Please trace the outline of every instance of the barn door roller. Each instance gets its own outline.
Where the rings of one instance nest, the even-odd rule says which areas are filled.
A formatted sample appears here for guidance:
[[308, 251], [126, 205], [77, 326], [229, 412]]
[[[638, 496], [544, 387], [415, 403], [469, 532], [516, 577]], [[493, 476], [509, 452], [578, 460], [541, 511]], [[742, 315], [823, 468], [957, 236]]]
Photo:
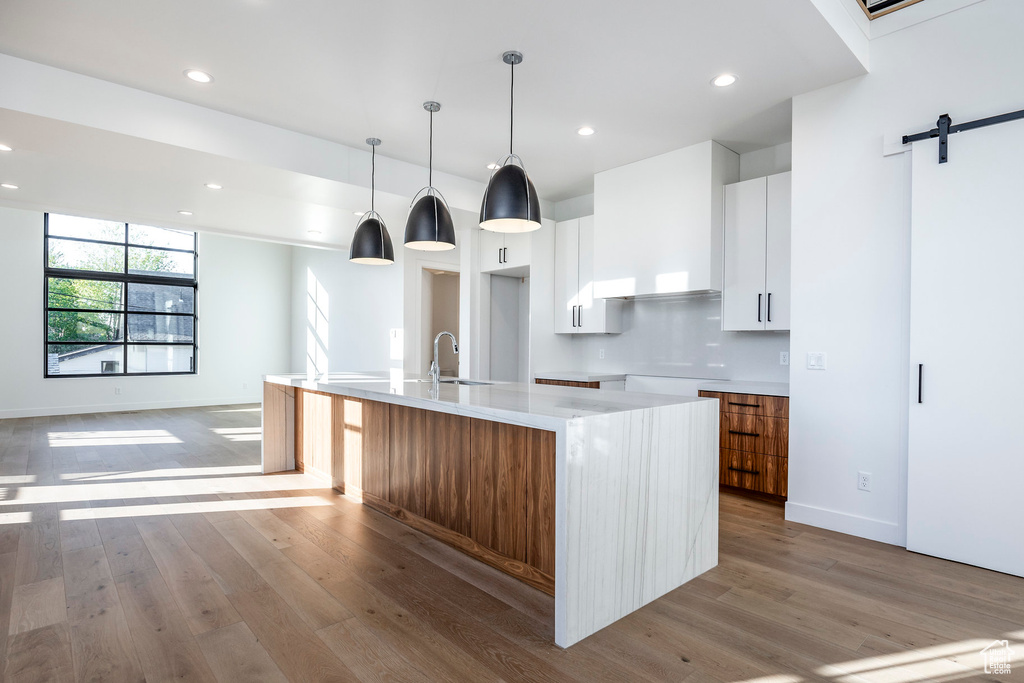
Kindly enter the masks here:
[[951, 117], [947, 114], [940, 115], [935, 129], [911, 135], [904, 135], [901, 142], [905, 145], [912, 142], [939, 137], [939, 164], [948, 162], [948, 136], [952, 134], [1024, 118], [1024, 110], [1017, 111], [964, 123], [953, 125]]

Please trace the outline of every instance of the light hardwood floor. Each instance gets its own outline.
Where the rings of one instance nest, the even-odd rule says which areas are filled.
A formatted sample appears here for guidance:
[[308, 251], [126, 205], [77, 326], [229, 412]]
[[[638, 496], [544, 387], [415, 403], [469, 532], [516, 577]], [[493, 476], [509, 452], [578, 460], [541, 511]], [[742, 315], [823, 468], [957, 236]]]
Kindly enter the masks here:
[[[259, 406], [220, 407], [0, 421], [0, 623], [5, 681], [308, 681], [654, 681], [794, 683], [807, 680], [894, 682], [969, 680], [1005, 681], [1024, 678], [1024, 580], [914, 554], [895, 548], [784, 521], [781, 508], [723, 494], [719, 567], [563, 652], [552, 644], [553, 599], [298, 474], [259, 476]], [[1015, 659], [1013, 675], [984, 675], [980, 650], [995, 640], [1009, 640]]]

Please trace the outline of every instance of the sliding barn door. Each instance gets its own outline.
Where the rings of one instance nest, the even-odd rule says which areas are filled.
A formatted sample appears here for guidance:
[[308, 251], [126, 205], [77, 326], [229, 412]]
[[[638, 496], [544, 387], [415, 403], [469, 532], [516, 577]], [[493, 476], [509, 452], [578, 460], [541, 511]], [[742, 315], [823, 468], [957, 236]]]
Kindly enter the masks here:
[[1024, 577], [1024, 120], [956, 134], [949, 139], [949, 163], [938, 164], [938, 143], [935, 139], [914, 143], [912, 199], [911, 382], [907, 514], [907, 543], [910, 550]]

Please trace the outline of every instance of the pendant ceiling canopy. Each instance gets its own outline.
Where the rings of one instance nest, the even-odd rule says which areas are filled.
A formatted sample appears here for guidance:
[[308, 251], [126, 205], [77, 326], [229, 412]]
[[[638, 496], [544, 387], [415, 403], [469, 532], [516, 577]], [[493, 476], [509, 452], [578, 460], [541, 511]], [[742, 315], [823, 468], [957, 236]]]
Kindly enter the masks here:
[[350, 246], [350, 262], [372, 265], [388, 265], [394, 263], [394, 252], [392, 242], [383, 218], [374, 210], [375, 186], [375, 148], [382, 143], [378, 138], [367, 138], [366, 143], [371, 146], [371, 210], [361, 216]]
[[509, 152], [499, 163], [499, 168], [493, 172], [484, 194], [480, 214], [480, 227], [494, 232], [515, 233], [535, 231], [541, 227], [540, 202], [535, 188], [527, 173], [522, 161], [513, 151], [514, 125], [514, 67], [523, 61], [522, 53], [509, 51], [503, 54], [503, 61], [510, 66], [510, 137]]
[[405, 235], [405, 245], [410, 248], [425, 251], [442, 251], [454, 249], [456, 245], [455, 230], [450, 211], [443, 197], [432, 185], [432, 166], [433, 114], [441, 109], [441, 104], [429, 100], [422, 105], [430, 114], [429, 154], [428, 159], [428, 186], [422, 189], [414, 196], [411, 210], [407, 220]]

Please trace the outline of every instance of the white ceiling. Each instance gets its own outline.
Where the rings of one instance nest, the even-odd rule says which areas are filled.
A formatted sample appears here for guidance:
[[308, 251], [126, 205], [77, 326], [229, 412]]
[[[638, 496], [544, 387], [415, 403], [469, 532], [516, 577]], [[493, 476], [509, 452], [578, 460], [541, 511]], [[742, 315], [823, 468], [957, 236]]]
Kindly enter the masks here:
[[[490, 0], [317, 0], [301, 3], [278, 0], [94, 0], [72, 3], [49, 0], [1, 0], [0, 5], [0, 52], [356, 147], [371, 135], [384, 139], [380, 154], [425, 165], [427, 117], [420, 103], [433, 98], [444, 106], [435, 117], [435, 168], [466, 178], [486, 181], [486, 165], [506, 152], [508, 123], [508, 68], [499, 59], [504, 49], [522, 50], [526, 61], [516, 69], [516, 146], [543, 197], [554, 201], [591, 192], [593, 173], [714, 137], [740, 153], [790, 140], [790, 97], [863, 73], [863, 67], [808, 0], [651, 0], [642, 3], [530, 0], [504, 4]], [[710, 87], [709, 80], [721, 71], [739, 74], [738, 84], [724, 89]], [[187, 67], [212, 72], [216, 82], [202, 86], [184, 78]], [[585, 123], [598, 131], [587, 139], [574, 132]]]

